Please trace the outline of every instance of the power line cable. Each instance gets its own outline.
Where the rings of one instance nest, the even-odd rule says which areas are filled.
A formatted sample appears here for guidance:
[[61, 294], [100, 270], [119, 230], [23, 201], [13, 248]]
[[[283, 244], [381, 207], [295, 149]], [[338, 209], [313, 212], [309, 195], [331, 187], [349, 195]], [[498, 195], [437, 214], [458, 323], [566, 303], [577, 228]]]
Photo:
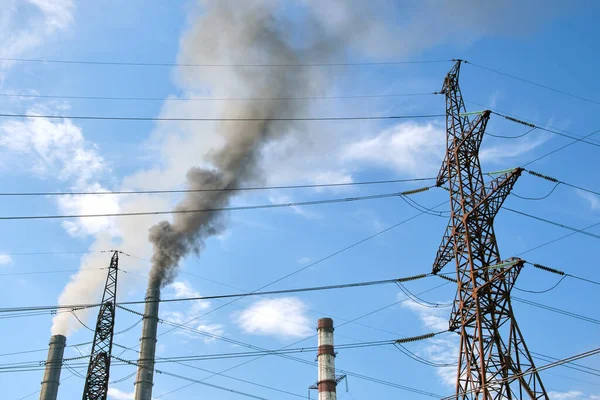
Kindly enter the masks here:
[[539, 197], [532, 197], [522, 196], [515, 193], [511, 191], [511, 193], [510, 194], [518, 198], [525, 200], [539, 201], [547, 198], [551, 195], [553, 194], [556, 189], [560, 184], [556, 183], [553, 187], [546, 195]]
[[556, 288], [563, 280], [567, 278], [566, 274], [558, 280], [556, 284], [547, 289], [538, 291], [523, 289], [513, 285], [513, 289], [523, 292], [535, 294], [539, 294], [546, 293]]
[[288, 185], [247, 187], [233, 188], [223, 188], [181, 189], [153, 190], [110, 191], [79, 191], [57, 192], [0, 192], [0, 196], [63, 196], [86, 195], [123, 195], [146, 194], [162, 194], [185, 193], [218, 192], [236, 192], [249, 191], [272, 190], [302, 189], [307, 188], [316, 188], [337, 187], [391, 184], [409, 182], [430, 181], [438, 178], [432, 177], [426, 177], [424, 178], [414, 178], [387, 180], [368, 181], [315, 184]]
[[576, 233], [578, 233], [595, 238], [596, 239], [600, 239], [600, 235], [588, 232], [583, 229], [579, 229], [560, 223], [543, 218], [539, 217], [507, 207], [503, 207], [502, 209], [533, 219], [566, 229], [570, 230]]
[[575, 139], [575, 140], [560, 147], [542, 155], [522, 165], [524, 167], [529, 165], [549, 156], [554, 154], [567, 148], [581, 141], [585, 142], [583, 143], [589, 143], [584, 141], [584, 139], [586, 139], [600, 132], [600, 128], [580, 138]]
[[523, 78], [491, 68], [478, 64], [467, 61], [462, 61], [466, 64], [474, 66], [478, 68], [504, 76], [516, 80], [551, 91], [584, 101], [592, 104], [600, 105], [598, 101], [555, 88], [545, 85]]
[[[544, 365], [540, 367], [531, 368], [526, 371], [513, 375], [509, 377], [494, 381], [494, 385], [512, 381], [531, 374], [539, 372], [569, 363], [577, 360], [596, 355], [600, 353], [600, 347], [592, 350], [582, 353]], [[480, 387], [461, 392], [461, 395], [477, 392], [482, 390], [483, 388]], [[456, 395], [452, 395], [441, 398], [444, 400], [451, 400], [456, 398]]]
[[183, 214], [209, 212], [232, 211], [238, 211], [262, 209], [284, 208], [288, 207], [307, 206], [327, 204], [344, 203], [367, 200], [387, 198], [410, 195], [421, 189], [417, 189], [408, 191], [373, 195], [320, 200], [296, 202], [240, 206], [223, 207], [199, 209], [189, 209], [185, 210], [179, 209], [164, 211], [132, 212], [97, 214], [45, 215], [1, 216], [0, 220], [24, 220], [47, 219], [63, 219], [84, 218], [107, 217], [139, 216], [152, 215], [160, 215]]
[[549, 181], [557, 184], [558, 185], [562, 184], [563, 185], [582, 191], [599, 196], [600, 196], [600, 192], [595, 190], [589, 189], [578, 185], [572, 184], [538, 172], [530, 170], [525, 169], [529, 174], [535, 177]]
[[492, 111], [492, 113], [508, 120], [544, 131], [561, 136], [574, 140], [583, 142], [584, 143], [598, 147], [600, 147], [600, 144], [594, 142], [584, 140], [593, 134], [585, 136], [572, 136], [558, 131], [553, 129], [545, 128], [547, 127], [537, 126], [532, 124], [504, 114], [498, 112]]
[[0, 117], [13, 118], [31, 118], [54, 119], [93, 120], [126, 121], [157, 121], [166, 122], [170, 121], [185, 122], [253, 122], [276, 121], [346, 121], [369, 120], [392, 120], [415, 119], [424, 119], [445, 117], [445, 114], [430, 114], [408, 115], [376, 116], [333, 117], [298, 117], [250, 118], [198, 118], [176, 117], [146, 117], [124, 116], [102, 116], [82, 115], [20, 114], [0, 113]]
[[501, 135], [493, 134], [489, 132], [486, 131], [485, 134], [489, 136], [497, 138], [510, 139], [516, 139], [521, 138], [531, 133], [536, 129], [538, 128], [534, 127], [524, 133], [520, 135], [514, 136]]
[[570, 317], [587, 322], [594, 323], [592, 324], [600, 325], [600, 320], [579, 314], [564, 310], [542, 304], [518, 297], [512, 296], [511, 299], [518, 302], [532, 306], [549, 311]]
[[[558, 237], [558, 238], [547, 241], [541, 244], [517, 254], [517, 256], [521, 256], [525, 254], [541, 248], [574, 235], [578, 233], [579, 233], [579, 231], [575, 231], [568, 234]], [[598, 222], [581, 229], [581, 231], [585, 231], [600, 225], [600, 222]]]
[[69, 64], [92, 65], [121, 66], [169, 67], [264, 67], [268, 68], [291, 67], [336, 67], [359, 66], [387, 66], [413, 64], [421, 64], [444, 63], [451, 62], [455, 60], [421, 60], [407, 61], [401, 60], [377, 62], [325, 62], [303, 63], [283, 63], [279, 64], [263, 63], [184, 63], [162, 62], [134, 62], [112, 61], [90, 60], [77, 60], [34, 58], [17, 58], [1, 57], [0, 61], [20, 62], [50, 64]]
[[[193, 365], [189, 364], [179, 361], [174, 361], [174, 363], [193, 369], [198, 370], [209, 373], [218, 375], [225, 378], [235, 380], [240, 382], [267, 389], [292, 396], [297, 397], [305, 398], [305, 396], [270, 386], [228, 375], [220, 373]], [[140, 353], [138, 350], [128, 347], [120, 345], [115, 343], [114, 345], [123, 349], [132, 351], [139, 354]], [[163, 396], [163, 394], [153, 398], [157, 399]], [[156, 356], [157, 359], [163, 359], [163, 357]], [[136, 374], [133, 372], [132, 376]]]
[[[374, 310], [338, 325], [338, 329], [343, 326], [369, 316], [394, 306], [404, 301], [408, 300], [408, 297]], [[380, 384], [406, 390], [412, 391], [413, 388], [410, 388], [394, 383], [355, 374], [357, 377]], [[260, 356], [233, 366], [219, 372], [224, 373], [262, 358], [264, 356]], [[315, 337], [317, 335], [312, 335], [287, 345], [280, 349], [284, 349], [302, 342], [308, 339]], [[431, 288], [419, 293], [419, 295], [426, 293], [448, 284], [448, 282]], [[161, 395], [160, 398], [178, 391], [190, 385], [186, 385]], [[295, 360], [306, 364], [308, 363], [314, 365], [308, 361], [294, 357]], [[204, 379], [209, 379], [218, 374], [214, 374]], [[162, 333], [164, 334], [178, 328], [174, 328], [169, 331]], [[194, 331], [198, 334], [198, 329]], [[283, 356], [289, 358], [293, 356]], [[189, 327], [183, 327], [187, 330]], [[345, 373], [348, 371], [344, 371], [341, 373]]]
[[122, 101], [150, 101], [173, 102], [208, 101], [284, 101], [311, 100], [353, 99], [382, 98], [388, 98], [437, 95], [437, 92], [424, 92], [420, 93], [377, 94], [365, 95], [344, 95], [322, 96], [299, 96], [277, 97], [175, 97], [171, 97], [168, 94], [163, 97], [116, 96], [94, 96], [72, 95], [46, 95], [15, 93], [0, 93], [0, 97], [19, 98], [40, 98], [59, 99], [82, 100], [99, 100]]
[[[131, 301], [117, 302], [116, 306], [145, 304], [149, 302], [167, 303], [189, 301], [198, 301], [258, 296], [274, 295], [305, 292], [352, 288], [372, 286], [412, 281], [428, 277], [430, 273], [425, 273], [413, 276], [385, 280], [357, 282], [351, 283], [322, 286], [318, 286], [288, 289], [265, 291], [255, 291], [251, 292], [206, 296], [183, 297], [168, 299]], [[0, 313], [33, 311], [48, 310], [71, 310], [71, 312], [84, 308], [96, 307], [101, 303], [91, 303], [89, 304], [76, 304], [43, 306], [19, 307], [0, 308]]]

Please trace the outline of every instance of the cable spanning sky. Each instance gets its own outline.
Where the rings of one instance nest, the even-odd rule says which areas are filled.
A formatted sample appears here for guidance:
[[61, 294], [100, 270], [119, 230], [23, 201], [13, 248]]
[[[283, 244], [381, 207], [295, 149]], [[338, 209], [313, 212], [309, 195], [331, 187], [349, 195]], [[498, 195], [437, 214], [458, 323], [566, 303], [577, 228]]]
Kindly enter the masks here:
[[[597, 348], [598, 295], [595, 256], [600, 230], [599, 124], [594, 118], [599, 109], [598, 6], [589, 1], [573, 5], [534, 1], [485, 4], [476, 1], [422, 2], [281, 0], [225, 1], [157, 1], [97, 2], [11, 0], [0, 11], [0, 259], [0, 310], [26, 306], [97, 303], [113, 249], [120, 250], [119, 302], [142, 301], [153, 256], [147, 229], [170, 216], [152, 213], [171, 210], [189, 192], [185, 175], [191, 167], [210, 169], [224, 142], [219, 123], [241, 132], [263, 122], [266, 110], [279, 109], [270, 129], [278, 129], [256, 154], [256, 172], [232, 194], [200, 256], [193, 253], [183, 259], [173, 282], [164, 288], [162, 298], [181, 299], [375, 281], [429, 273], [448, 217], [447, 191], [433, 186], [445, 152], [444, 96], [437, 94], [454, 58], [464, 59], [459, 80], [468, 111], [493, 110], [480, 155], [484, 172], [526, 167], [496, 220], [495, 229], [502, 258], [520, 256], [528, 261], [517, 282], [515, 314], [538, 367]], [[316, 347], [316, 319], [333, 317], [337, 343], [380, 343], [447, 330], [448, 304], [454, 300], [455, 283], [430, 277], [394, 285], [162, 303], [157, 358], [162, 374], [155, 374], [154, 396], [159, 399], [306, 398], [307, 388], [317, 380], [313, 350], [284, 357], [265, 355], [265, 351]], [[339, 350], [336, 366], [348, 374], [348, 398], [440, 398], [453, 392], [458, 340], [450, 333], [396, 346], [358, 346]], [[69, 334], [59, 399], [77, 398], [82, 392], [85, 356], [89, 354], [96, 309], [72, 311], [31, 310], [0, 315], [0, 391], [6, 399], [36, 399], [42, 372], [26, 366], [42, 358], [52, 330]], [[117, 310], [115, 345], [109, 397], [114, 400], [132, 399], [143, 304], [132, 304]], [[600, 358], [592, 356], [539, 372], [553, 399], [600, 399]], [[265, 61], [261, 38], [242, 37], [242, 23], [250, 12], [264, 13], [266, 27], [299, 55], [294, 63]], [[260, 84], [300, 76], [302, 88], [278, 86], [257, 94], [243, 84], [250, 77]], [[230, 354], [255, 351], [249, 358], [198, 357], [180, 360], [181, 355]], [[102, 215], [88, 218], [8, 219], [15, 216], [71, 216]], [[218, 10], [220, 21], [239, 22], [217, 27], [206, 16]], [[199, 42], [208, 28], [214, 35], [210, 49]], [[531, 265], [546, 266], [573, 275], [566, 278]], [[451, 263], [441, 273], [454, 278]]]

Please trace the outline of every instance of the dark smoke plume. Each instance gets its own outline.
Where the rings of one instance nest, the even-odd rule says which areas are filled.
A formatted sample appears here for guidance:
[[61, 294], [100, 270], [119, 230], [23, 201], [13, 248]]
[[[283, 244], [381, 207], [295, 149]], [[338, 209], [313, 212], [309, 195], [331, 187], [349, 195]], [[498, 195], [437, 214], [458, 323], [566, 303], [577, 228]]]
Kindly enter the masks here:
[[[284, 26], [272, 15], [274, 1], [252, 1], [244, 2], [224, 0], [210, 3], [200, 23], [196, 24], [182, 44], [184, 61], [210, 60], [225, 63], [236, 62], [270, 64], [300, 64], [305, 56], [315, 55], [316, 50], [296, 50], [288, 43]], [[248, 182], [260, 179], [259, 156], [264, 145], [285, 135], [294, 128], [293, 122], [273, 121], [268, 119], [280, 117], [294, 117], [307, 113], [303, 103], [268, 101], [263, 102], [241, 101], [225, 102], [221, 112], [223, 117], [238, 118], [259, 118], [265, 121], [239, 122], [222, 122], [215, 127], [224, 140], [224, 147], [212, 153], [207, 161], [211, 164], [212, 168], [193, 168], [187, 172], [187, 186], [192, 189], [235, 189]], [[190, 252], [200, 252], [206, 239], [221, 232], [224, 228], [218, 212], [176, 214], [171, 222], [164, 220], [150, 229], [149, 239], [154, 246], [153, 264], [150, 283], [152, 287], [163, 286], [173, 281], [180, 260]], [[242, 93], [244, 97], [275, 97], [298, 96], [318, 93], [321, 80], [316, 70], [309, 68], [279, 68], [231, 67], [208, 72], [208, 77], [218, 81], [227, 80], [237, 94]], [[176, 210], [219, 208], [227, 206], [235, 192], [229, 191], [187, 193], [177, 206]], [[189, 80], [196, 78], [207, 80], [207, 75], [200, 76], [189, 73], [182, 78]]]

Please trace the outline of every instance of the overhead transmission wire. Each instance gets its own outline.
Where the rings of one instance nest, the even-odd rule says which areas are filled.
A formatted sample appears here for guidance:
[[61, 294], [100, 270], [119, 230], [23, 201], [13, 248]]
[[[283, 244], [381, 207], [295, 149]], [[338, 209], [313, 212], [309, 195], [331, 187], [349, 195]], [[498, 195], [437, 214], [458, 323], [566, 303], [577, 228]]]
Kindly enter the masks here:
[[[231, 289], [236, 290], [242, 293], [250, 291], [248, 290], [237, 287], [192, 273], [185, 271], [179, 271], [179, 273], [216, 284]], [[400, 334], [387, 330], [378, 328], [369, 324], [369, 325], [356, 322], [352, 322], [356, 325], [388, 334], [391, 334], [401, 336]], [[142, 261], [151, 262], [150, 260], [139, 257], [120, 251], [119, 253]], [[320, 315], [327, 313], [303, 306], [299, 307], [313, 313]], [[347, 321], [346, 319], [332, 314], [326, 314], [333, 318], [337, 321]], [[133, 274], [142, 279], [148, 279], [148, 275]], [[233, 304], [230, 304], [243, 309], [247, 309], [247, 308]], [[120, 272], [132, 273], [121, 269], [120, 268]], [[341, 335], [342, 337], [346, 337], [350, 339], [357, 340], [356, 339]], [[286, 303], [282, 299], [281, 302]]]
[[368, 120], [390, 120], [421, 119], [438, 118], [445, 117], [445, 114], [430, 114], [378, 116], [376, 115], [368, 116], [352, 116], [330, 117], [286, 117], [262, 118], [242, 117], [238, 118], [208, 117], [203, 118], [185, 117], [155, 117], [133, 116], [111, 116], [89, 115], [64, 115], [40, 114], [0, 113], [0, 117], [13, 118], [69, 119], [78, 120], [97, 120], [120, 121], [157, 121], [166, 122], [170, 121], [183, 122], [253, 122], [276, 121], [345, 121]]
[[162, 62], [135, 62], [92, 60], [75, 60], [44, 58], [18, 58], [0, 57], [0, 61], [54, 64], [69, 64], [92, 65], [129, 66], [164, 67], [265, 67], [269, 68], [280, 67], [336, 67], [341, 66], [345, 67], [350, 66], [387, 66], [413, 64], [422, 64], [445, 63], [455, 61], [450, 59], [424, 60], [403, 60], [372, 62], [322, 62], [300, 63], [199, 63], [184, 63]]
[[[595, 355], [600, 354], [600, 347], [592, 350], [575, 355], [567, 358], [561, 359], [545, 365], [538, 367], [531, 368], [526, 371], [513, 375], [509, 377], [494, 381], [494, 385], [509, 382], [523, 377], [531, 374], [539, 372], [569, 363], [575, 361]], [[479, 388], [470, 389], [460, 393], [463, 394], [468, 394], [480, 391], [484, 388], [478, 387]], [[451, 400], [456, 398], [456, 395], [452, 395], [441, 398], [444, 400]]]
[[578, 233], [597, 239], [600, 239], [600, 235], [585, 231], [584, 229], [578, 229], [565, 224], [560, 223], [544, 218], [520, 211], [507, 207], [503, 207], [503, 209], [508, 211], [514, 213], [533, 219], [552, 225]]
[[[532, 301], [514, 296], [511, 296], [511, 299], [515, 301], [552, 312], [570, 317], [587, 322], [595, 324], [600, 325], [600, 320], [580, 314], [565, 310], [560, 309], [543, 304]], [[457, 280], [451, 277], [446, 274], [438, 274], [439, 277], [452, 282], [457, 282]]]
[[[260, 291], [206, 296], [184, 297], [154, 300], [143, 300], [118, 302], [114, 305], [119, 306], [145, 304], [150, 302], [167, 303], [189, 301], [197, 301], [248, 297], [285, 294], [294, 293], [341, 289], [363, 287], [412, 281], [433, 275], [429, 273], [424, 273], [417, 275], [392, 279], [373, 281], [367, 281], [333, 285], [308, 287], [265, 291]], [[102, 303], [91, 303], [89, 304], [72, 304], [45, 306], [17, 307], [0, 308], [0, 313], [51, 310], [69, 310], [72, 312], [84, 308], [97, 307]]]
[[[365, 380], [380, 384], [414, 392], [432, 397], [436, 397], [435, 394], [427, 392], [390, 382], [343, 370], [336, 369], [336, 371]], [[358, 319], [364, 318], [388, 308], [408, 299], [407, 297], [405, 299], [397, 301], [391, 304], [375, 310], [354, 319], [337, 326], [338, 328]], [[282, 355], [282, 357], [294, 360], [306, 364], [313, 365], [315, 363], [295, 357], [287, 355]], [[227, 372], [233, 369], [251, 362], [262, 357], [263, 356], [258, 356], [258, 357], [226, 369], [220, 372], [221, 373]], [[179, 324], [180, 328], [195, 333], [204, 335], [204, 332], [200, 332], [199, 330]], [[312, 336], [300, 340], [283, 347], [286, 348], [299, 343], [315, 336], [316, 335], [310, 335]], [[163, 397], [191, 385], [187, 385], [161, 395], [157, 398]], [[418, 294], [422, 294], [438, 288], [447, 284], [448, 282], [424, 291]], [[258, 347], [242, 343], [242, 346], [253, 348]], [[210, 379], [213, 376], [210, 376], [204, 379]]]
[[469, 61], [463, 60], [464, 63], [484, 70], [516, 80], [551, 91], [574, 98], [593, 104], [600, 105], [600, 102], [595, 100], [571, 93], [560, 89], [554, 88], [550, 86], [538, 83], [531, 80], [527, 79], [511, 74], [478, 64]]
[[[347, 251], [398, 227], [424, 214], [424, 212], [419, 213], [414, 215], [388, 227], [364, 238], [345, 247], [293, 271], [282, 276], [256, 289], [255, 291], [259, 291], [273, 285], [327, 260]], [[185, 322], [183, 325], [186, 325], [197, 320], [230, 304], [239, 300], [239, 297], [214, 309], [200, 315]], [[450, 201], [445, 201], [432, 208], [440, 207]], [[176, 327], [160, 334], [163, 335], [169, 333], [176, 329]]]
[[[64, 219], [83, 218], [106, 217], [140, 216], [151, 215], [160, 215], [183, 214], [225, 211], [239, 211], [261, 209], [267, 209], [317, 205], [343, 203], [396, 197], [409, 195], [423, 191], [422, 189], [415, 189], [406, 191], [365, 196], [361, 196], [342, 198], [296, 202], [264, 204], [245, 206], [237, 206], [197, 209], [157, 211], [116, 213], [83, 214], [59, 215], [40, 215], [34, 216], [30, 215], [16, 216], [1, 216], [0, 220], [24, 220], [47, 219]], [[426, 190], [435, 186], [429, 186]]]
[[[162, 357], [154, 363], [168, 363], [182, 361], [194, 361], [219, 360], [235, 358], [252, 357], [259, 355], [280, 355], [301, 353], [314, 352], [318, 351], [318, 346], [309, 346], [311, 347], [294, 348], [271, 350], [256, 350], [252, 351], [223, 353], [190, 355]], [[353, 343], [337, 344], [335, 349], [345, 349], [368, 348], [380, 346], [388, 346], [397, 343], [407, 343], [431, 338], [446, 331], [431, 333], [415, 336], [396, 339]], [[16, 368], [33, 368], [32, 370], [45, 369], [45, 361], [35, 360], [31, 361], [0, 364], [0, 371], [9, 371]], [[64, 358], [63, 361], [78, 361], [89, 357], [89, 355], [83, 355], [78, 357]], [[85, 366], [88, 362], [73, 363], [73, 367]], [[116, 346], [120, 348], [125, 346]]]
[[[297, 397], [305, 398], [305, 395], [298, 394], [271, 386], [266, 385], [236, 377], [220, 373], [200, 367], [179, 361], [174, 361], [174, 363], [193, 369], [213, 374], [216, 374], [222, 377], [259, 387], [271, 390], [292, 396]], [[120, 357], [125, 351], [129, 350], [135, 352], [139, 354], [139, 351], [129, 347], [123, 346], [115, 343], [113, 344], [117, 347], [123, 348], [125, 350], [117, 357]], [[163, 357], [155, 356], [158, 359], [163, 359]], [[158, 395], [155, 399], [162, 397], [162, 395]], [[135, 372], [130, 375], [130, 377], [136, 374]]]
[[63, 196], [86, 195], [123, 195], [146, 194], [163, 194], [186, 193], [217, 192], [238, 192], [249, 191], [272, 190], [302, 189], [309, 188], [343, 187], [403, 183], [408, 182], [431, 181], [437, 179], [434, 177], [419, 177], [415, 178], [384, 180], [365, 181], [353, 182], [340, 182], [334, 183], [312, 184], [286, 185], [260, 186], [232, 188], [208, 188], [186, 189], [148, 190], [103, 191], [79, 191], [57, 192], [0, 192], [0, 196]]
[[512, 122], [520, 124], [530, 128], [533, 128], [557, 135], [565, 137], [578, 142], [582, 141], [587, 144], [594, 145], [592, 146], [600, 147], [600, 143], [596, 140], [585, 140], [599, 131], [596, 131], [586, 135], [582, 135], [548, 125], [542, 124], [517, 115], [499, 110], [484, 104], [468, 100], [463, 100], [466, 102], [489, 110], [494, 114]]
[[170, 97], [168, 94], [163, 97], [116, 96], [52, 95], [26, 94], [24, 93], [0, 93], [0, 97], [21, 98], [43, 98], [58, 99], [81, 100], [99, 100], [122, 101], [149, 101], [180, 102], [203, 101], [285, 101], [312, 100], [354, 99], [379, 98], [388, 98], [437, 95], [439, 92], [431, 91], [433, 92], [409, 93], [370, 94], [362, 95], [340, 95], [318, 96], [257, 97]]
[[515, 118], [505, 114], [494, 111], [491, 112], [496, 115], [497, 115], [513, 122], [521, 124], [540, 130], [545, 131], [550, 133], [568, 138], [573, 140], [580, 141], [587, 144], [592, 145], [596, 147], [600, 147], [600, 143], [593, 142], [585, 140], [587, 137], [592, 136], [595, 132], [586, 136], [574, 136], [563, 133], [557, 130], [548, 128], [541, 126], [535, 125], [531, 123]]

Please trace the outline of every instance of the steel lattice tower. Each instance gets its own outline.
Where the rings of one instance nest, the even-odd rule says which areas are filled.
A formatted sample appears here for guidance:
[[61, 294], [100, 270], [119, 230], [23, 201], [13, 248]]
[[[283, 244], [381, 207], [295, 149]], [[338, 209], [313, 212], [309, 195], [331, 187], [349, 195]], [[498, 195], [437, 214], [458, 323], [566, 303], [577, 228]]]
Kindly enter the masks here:
[[82, 400], [106, 400], [107, 398], [110, 365], [114, 331], [115, 315], [115, 306], [117, 285], [118, 265], [118, 253], [116, 250], [111, 259], [105, 287], [97, 321], [90, 360]]
[[[438, 176], [437, 186], [447, 185], [450, 194], [451, 216], [433, 266], [433, 274], [437, 273], [454, 258], [457, 270], [457, 293], [450, 319], [450, 330], [460, 333], [460, 350], [456, 390], [456, 399], [549, 399], [538, 374], [513, 314], [510, 298], [510, 292], [525, 261], [515, 258], [503, 262], [500, 257], [493, 226], [494, 218], [522, 172], [520, 168], [501, 172], [500, 176], [485, 184], [478, 156], [480, 146], [491, 111], [466, 113], [459, 85], [460, 59], [445, 78], [441, 93], [445, 95], [446, 107], [447, 149], [444, 161]], [[469, 115], [476, 115], [472, 121]]]

